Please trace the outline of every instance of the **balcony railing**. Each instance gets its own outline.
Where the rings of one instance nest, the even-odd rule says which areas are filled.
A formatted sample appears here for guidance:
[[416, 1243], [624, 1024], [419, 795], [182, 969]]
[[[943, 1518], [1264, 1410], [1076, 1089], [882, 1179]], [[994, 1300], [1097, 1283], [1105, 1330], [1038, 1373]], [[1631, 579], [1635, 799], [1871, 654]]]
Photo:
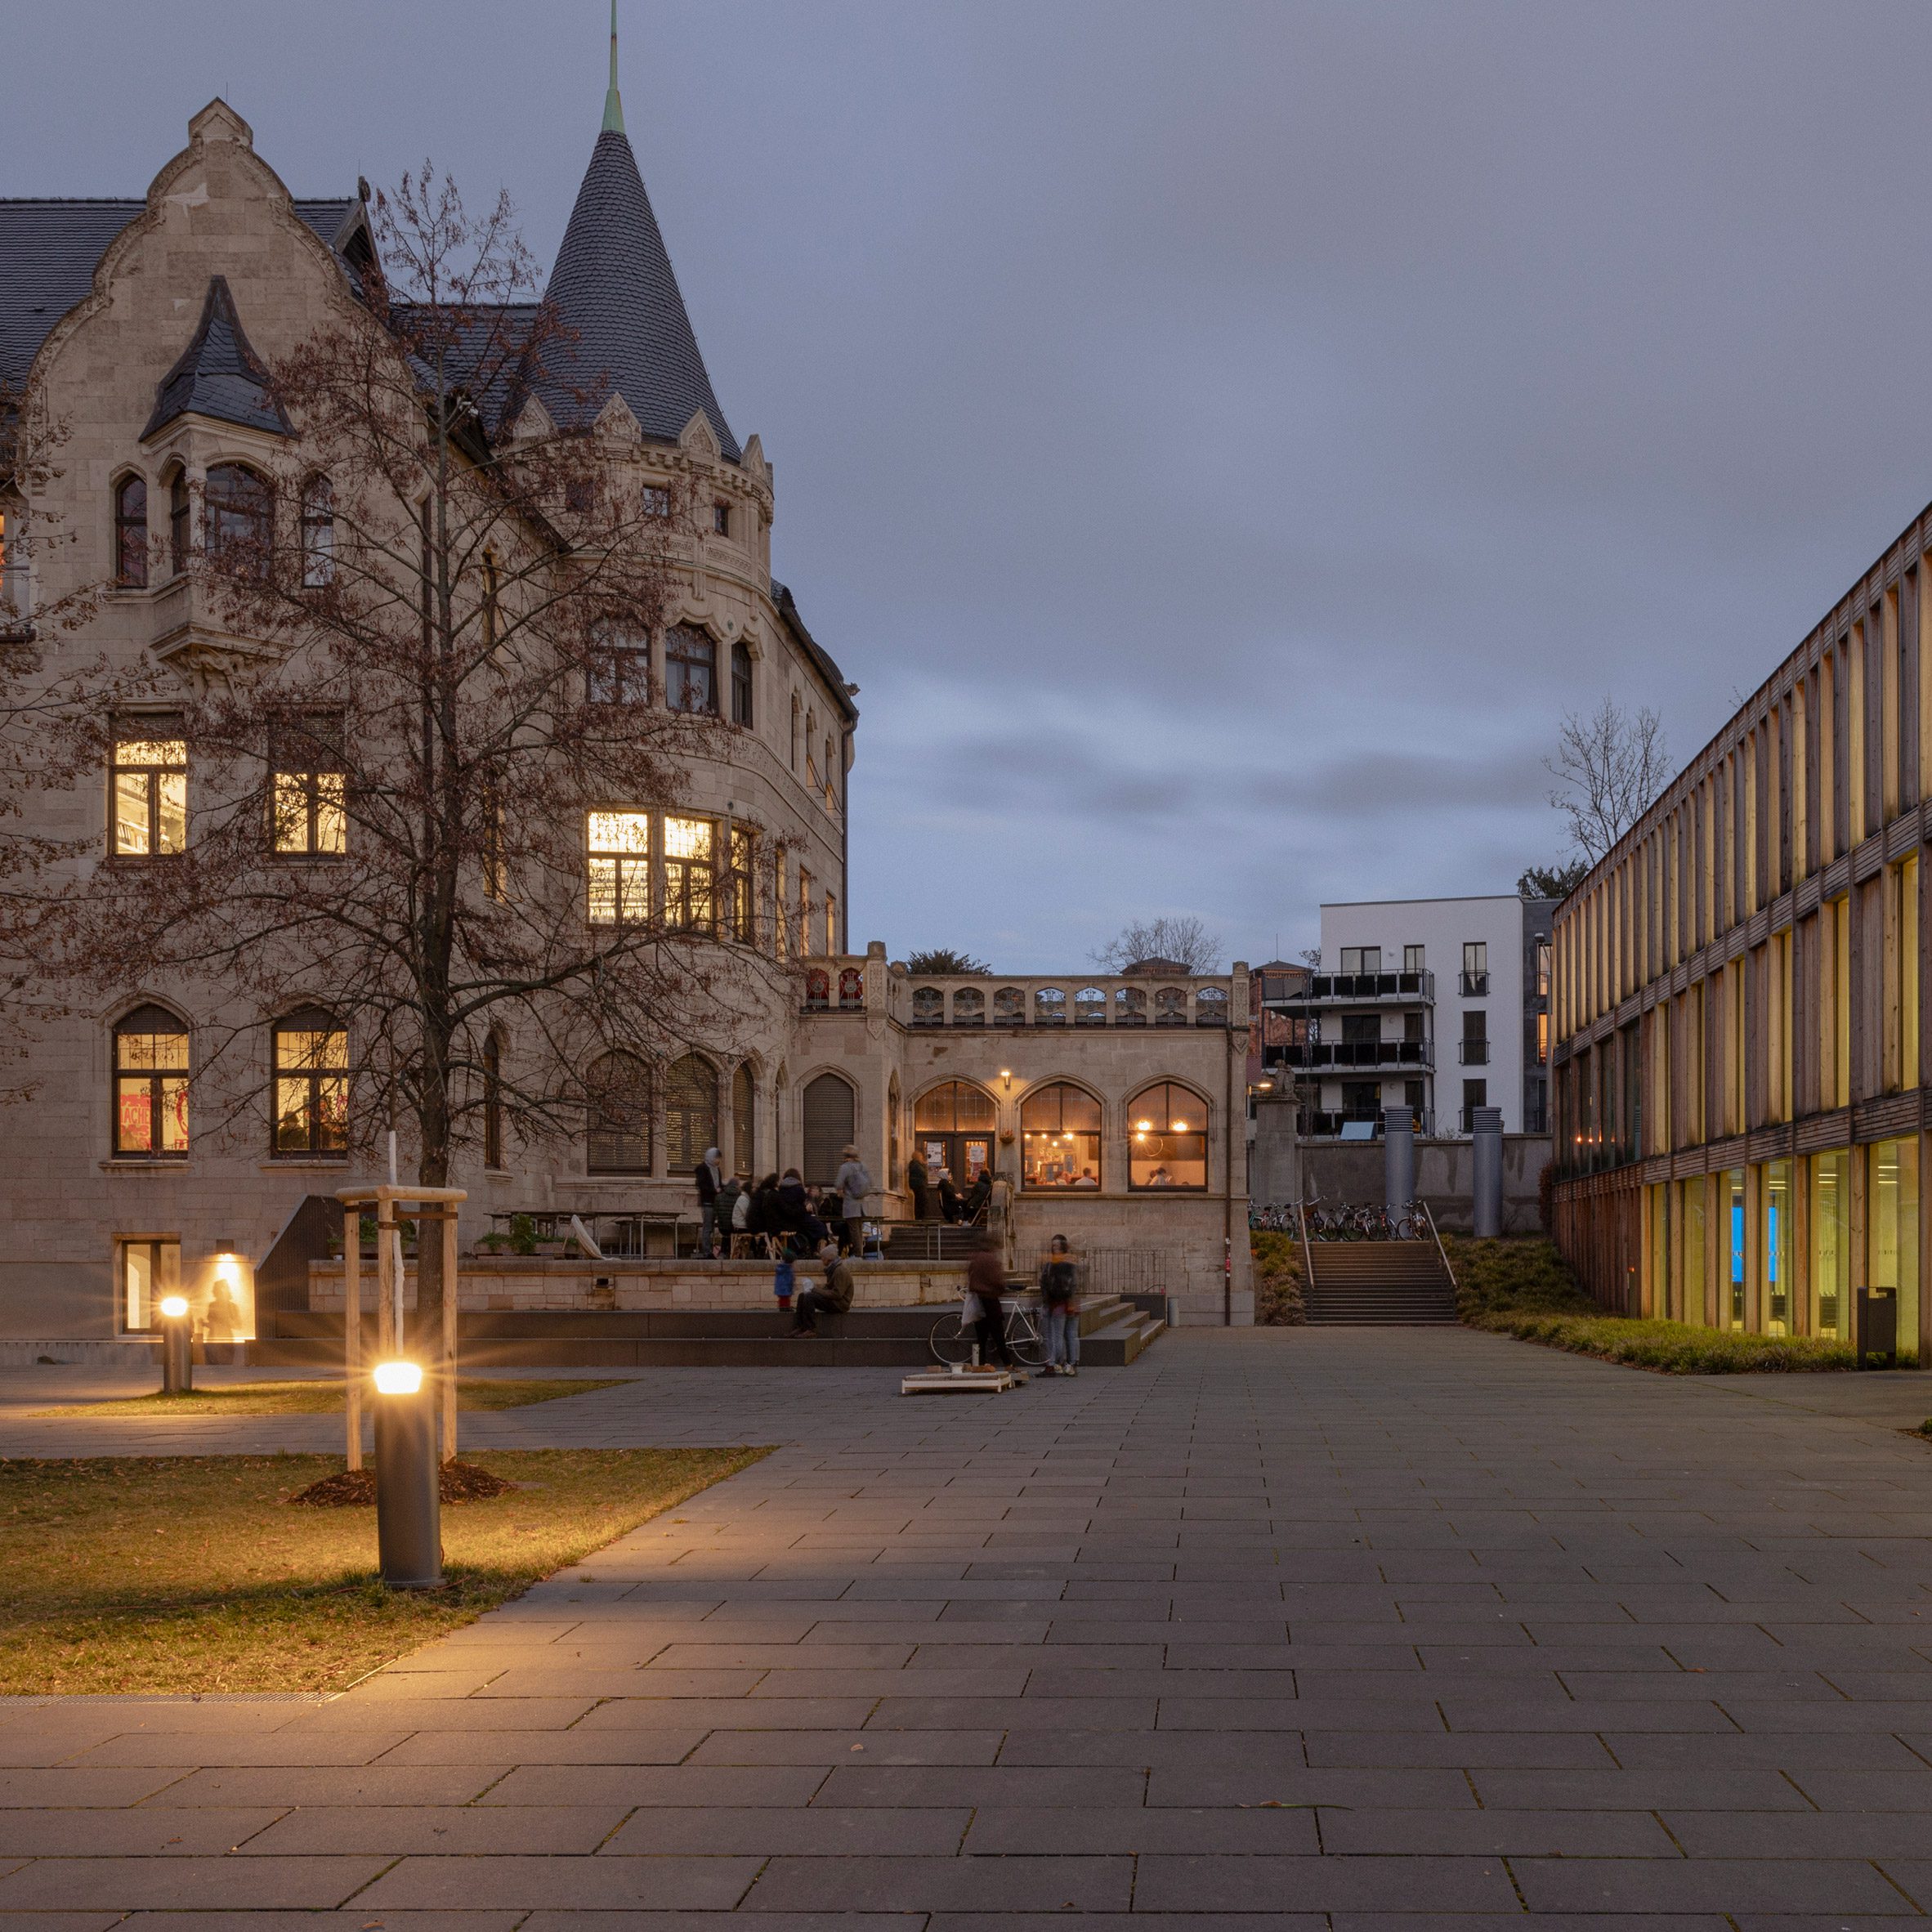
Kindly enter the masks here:
[[1490, 976], [1487, 970], [1478, 972], [1463, 971], [1460, 975], [1460, 991], [1462, 997], [1467, 998], [1487, 996], [1490, 988]]
[[1487, 1065], [1490, 1060], [1490, 1041], [1487, 1039], [1465, 1038], [1459, 1042], [1459, 1060], [1465, 1066]]
[[1414, 1004], [1433, 1003], [1434, 974], [1427, 970], [1382, 973], [1311, 974], [1305, 991], [1278, 999], [1268, 994], [1264, 983], [1264, 1004], [1286, 1006], [1387, 1001]]
[[915, 979], [905, 1012], [906, 1021], [915, 1028], [1188, 1027], [1226, 1027], [1228, 1023], [1229, 982], [1226, 977], [1193, 977], [1173, 981], [1140, 976], [1110, 977], [1098, 982], [1025, 977], [1011, 981], [973, 975], [932, 982]]
[[1432, 1040], [1385, 1040], [1378, 1041], [1293, 1043], [1269, 1053], [1274, 1063], [1301, 1069], [1433, 1066]]
[[[1340, 1138], [1344, 1126], [1371, 1126], [1375, 1138], [1381, 1137], [1381, 1111], [1342, 1110], [1338, 1111], [1304, 1110], [1298, 1117], [1298, 1132], [1302, 1138]], [[1435, 1132], [1433, 1113], [1422, 1110], [1413, 1110], [1413, 1131], [1420, 1137], [1430, 1138]]]

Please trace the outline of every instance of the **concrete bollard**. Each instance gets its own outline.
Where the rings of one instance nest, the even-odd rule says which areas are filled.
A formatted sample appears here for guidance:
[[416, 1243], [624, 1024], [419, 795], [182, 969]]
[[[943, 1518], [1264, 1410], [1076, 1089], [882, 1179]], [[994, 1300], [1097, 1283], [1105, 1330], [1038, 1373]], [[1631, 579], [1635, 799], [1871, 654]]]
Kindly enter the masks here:
[[1472, 1230], [1477, 1238], [1495, 1238], [1501, 1234], [1503, 1181], [1502, 1164], [1502, 1118], [1500, 1108], [1486, 1107], [1472, 1109]]
[[1412, 1113], [1406, 1106], [1383, 1108], [1385, 1204], [1391, 1222], [1399, 1221], [1407, 1214], [1415, 1195], [1415, 1168]]

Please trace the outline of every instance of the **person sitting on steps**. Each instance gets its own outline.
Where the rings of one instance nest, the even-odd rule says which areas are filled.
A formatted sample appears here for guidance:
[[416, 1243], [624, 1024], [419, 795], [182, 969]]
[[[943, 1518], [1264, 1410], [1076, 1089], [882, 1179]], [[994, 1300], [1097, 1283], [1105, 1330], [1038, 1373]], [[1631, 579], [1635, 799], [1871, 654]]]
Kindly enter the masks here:
[[851, 1308], [854, 1290], [853, 1279], [848, 1263], [840, 1254], [837, 1243], [828, 1238], [820, 1248], [819, 1255], [824, 1272], [821, 1285], [807, 1287], [794, 1297], [794, 1324], [789, 1334], [794, 1338], [816, 1335], [817, 1318], [821, 1313], [842, 1314]]

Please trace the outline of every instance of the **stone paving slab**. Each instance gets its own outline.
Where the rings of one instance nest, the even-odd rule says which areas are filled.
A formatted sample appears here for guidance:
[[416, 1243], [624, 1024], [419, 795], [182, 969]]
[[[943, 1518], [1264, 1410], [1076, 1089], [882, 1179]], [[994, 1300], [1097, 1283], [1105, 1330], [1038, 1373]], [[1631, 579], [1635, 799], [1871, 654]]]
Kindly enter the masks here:
[[[336, 1925], [397, 1932], [695, 1932], [737, 1915], [768, 1932], [1479, 1932], [1544, 1921], [1569, 1932], [1822, 1932], [1932, 1915], [1932, 1456], [1897, 1426], [1932, 1409], [1932, 1380], [1648, 1377], [1467, 1331], [1181, 1331], [1137, 1365], [964, 1406], [902, 1401], [888, 1371], [646, 1371], [597, 1395], [465, 1420], [469, 1445], [780, 1442], [777, 1454], [337, 1700], [0, 1700], [0, 1932], [93, 1932], [113, 1924], [261, 1932]], [[0, 1375], [0, 1454], [332, 1447], [328, 1420], [56, 1424], [23, 1415], [103, 1373], [50, 1370]]]

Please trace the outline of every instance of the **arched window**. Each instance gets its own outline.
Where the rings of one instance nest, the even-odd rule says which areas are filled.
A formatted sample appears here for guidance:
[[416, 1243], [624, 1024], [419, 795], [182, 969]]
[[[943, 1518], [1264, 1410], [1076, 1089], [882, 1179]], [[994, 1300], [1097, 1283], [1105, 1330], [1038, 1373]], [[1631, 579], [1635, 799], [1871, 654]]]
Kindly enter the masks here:
[[588, 1174], [648, 1174], [651, 1165], [651, 1147], [649, 1074], [642, 1062], [629, 1053], [610, 1052], [593, 1062], [586, 1076], [587, 1116], [586, 1166]]
[[1224, 987], [1210, 986], [1200, 988], [1196, 995], [1196, 1023], [1200, 1026], [1222, 1026], [1228, 1023], [1228, 994]]
[[803, 1178], [808, 1185], [831, 1184], [843, 1159], [843, 1148], [854, 1141], [856, 1132], [856, 1095], [851, 1085], [834, 1074], [825, 1073], [816, 1077], [806, 1085], [803, 1096]]
[[188, 1095], [190, 1037], [187, 1026], [173, 1013], [157, 1005], [146, 1004], [126, 1015], [114, 1027], [114, 1153], [118, 1156], [186, 1158], [189, 1150]]
[[1024, 994], [1020, 988], [1004, 987], [996, 991], [994, 996], [994, 1020], [996, 1024], [1018, 1025], [1023, 1023], [1025, 1017]]
[[[864, 975], [861, 968], [847, 967], [840, 970], [839, 987], [839, 1003], [841, 1011], [862, 1010], [865, 1004]], [[834, 937], [829, 930], [828, 940]]]
[[122, 587], [145, 588], [149, 576], [147, 486], [144, 477], [129, 475], [120, 481], [114, 493], [114, 547], [116, 580]]
[[944, 1023], [944, 995], [941, 989], [934, 986], [921, 986], [915, 988], [912, 995], [912, 1024], [916, 1026], [935, 1026]]
[[1205, 1190], [1207, 1186], [1207, 1104], [1196, 1092], [1173, 1082], [1156, 1082], [1140, 1090], [1127, 1104], [1129, 1187], [1137, 1190]]
[[914, 1143], [936, 1185], [942, 1169], [962, 1187], [991, 1164], [997, 1127], [997, 1105], [990, 1093], [970, 1083], [955, 1080], [943, 1083], [919, 1097], [914, 1106]]
[[756, 1086], [755, 1077], [749, 1062], [739, 1064], [732, 1076], [733, 1162], [736, 1173], [749, 1177], [754, 1174]]
[[1080, 1026], [1101, 1026], [1106, 1024], [1107, 1003], [1105, 991], [1101, 988], [1090, 986], [1080, 989], [1076, 993], [1074, 1004], [1075, 1024]]
[[830, 1003], [830, 981], [829, 973], [825, 968], [813, 968], [807, 971], [804, 1005], [806, 1011], [824, 1011], [829, 1009]]
[[185, 470], [177, 464], [168, 477], [169, 551], [171, 573], [179, 575], [189, 566], [191, 534], [190, 494]]
[[207, 474], [204, 499], [207, 549], [210, 561], [217, 568], [234, 576], [264, 581], [269, 574], [273, 552], [273, 499], [268, 482], [255, 471], [241, 464], [230, 463], [212, 466]]
[[1034, 999], [1034, 1017], [1036, 1025], [1059, 1025], [1064, 1023], [1067, 1017], [1067, 1001], [1064, 990], [1058, 987], [1042, 987], [1035, 990]]
[[627, 625], [609, 624], [600, 627], [593, 643], [587, 665], [587, 696], [589, 702], [641, 704], [649, 702], [651, 679], [651, 646], [648, 635]]
[[1147, 1004], [1145, 990], [1138, 986], [1123, 986], [1115, 989], [1115, 1022], [1116, 1026], [1144, 1026], [1147, 1022]]
[[828, 809], [837, 810], [837, 780], [835, 759], [836, 756], [834, 740], [829, 736], [825, 740], [825, 759], [824, 768], [825, 798]]
[[1175, 986], [1163, 986], [1156, 992], [1154, 1004], [1155, 1024], [1158, 1026], [1185, 1025], [1187, 1016], [1187, 995], [1185, 989]]
[[349, 1088], [348, 1035], [335, 1017], [320, 1008], [310, 1007], [277, 1022], [273, 1031], [274, 1091], [273, 1152], [277, 1156], [332, 1156], [346, 1152]]
[[746, 644], [741, 641], [732, 644], [731, 656], [731, 717], [733, 723], [749, 729], [754, 722], [753, 673], [751, 653]]
[[963, 988], [955, 991], [952, 997], [952, 1022], [958, 1026], [984, 1026], [986, 1013], [986, 1002], [984, 991], [976, 988]]
[[1053, 1083], [1029, 1092], [1021, 1107], [1024, 1187], [1029, 1190], [1097, 1189], [1101, 1183], [1100, 1140], [1102, 1123], [1100, 1103], [1090, 1093], [1068, 1083]]
[[718, 713], [716, 644], [711, 637], [693, 627], [681, 625], [670, 628], [665, 639], [666, 704], [671, 710], [715, 715]]
[[301, 504], [301, 533], [303, 587], [322, 588], [333, 582], [335, 559], [334, 495], [332, 485], [326, 476], [319, 475], [310, 477], [303, 485]]
[[668, 1167], [673, 1176], [689, 1176], [703, 1161], [707, 1149], [717, 1144], [718, 1129], [718, 1093], [716, 1071], [708, 1061], [695, 1054], [687, 1054], [673, 1064], [666, 1076], [665, 1085]]
[[483, 1098], [483, 1151], [485, 1168], [496, 1169], [503, 1167], [503, 1154], [500, 1035], [494, 1030], [485, 1035], [482, 1047]]

